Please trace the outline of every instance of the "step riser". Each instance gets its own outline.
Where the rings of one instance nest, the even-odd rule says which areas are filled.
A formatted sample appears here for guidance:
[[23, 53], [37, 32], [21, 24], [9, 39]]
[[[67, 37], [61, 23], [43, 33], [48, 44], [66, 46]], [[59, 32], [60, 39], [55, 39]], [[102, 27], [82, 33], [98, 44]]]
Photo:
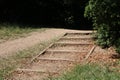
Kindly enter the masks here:
[[92, 33], [86, 33], [88, 32], [84, 33], [66, 33], [66, 35], [92, 35], [94, 33], [90, 32]]
[[56, 53], [65, 54], [72, 54], [70, 53], [74, 54], [85, 53], [87, 53], [87, 51], [82, 51], [70, 50], [47, 50], [46, 53], [54, 53], [58, 54]]
[[89, 40], [92, 40], [94, 38], [90, 37], [88, 38], [80, 37], [63, 37], [60, 39], [76, 39], [87, 40], [85, 39]]

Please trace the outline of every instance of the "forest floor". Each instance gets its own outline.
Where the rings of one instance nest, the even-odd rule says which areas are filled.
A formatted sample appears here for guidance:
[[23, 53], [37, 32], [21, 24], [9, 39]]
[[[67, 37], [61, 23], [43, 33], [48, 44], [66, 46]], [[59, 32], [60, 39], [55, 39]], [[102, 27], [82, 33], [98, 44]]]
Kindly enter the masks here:
[[[45, 77], [53, 77], [65, 72], [69, 70], [75, 66], [77, 64], [83, 64], [94, 63], [98, 64], [102, 66], [109, 66], [110, 70], [113, 71], [113, 69], [120, 71], [118, 68], [120, 67], [120, 63], [119, 56], [118, 56], [113, 48], [105, 49], [101, 49], [101, 48], [97, 46], [94, 51], [93, 54], [89, 55], [89, 57], [88, 59], [84, 61], [84, 60], [94, 46], [95, 45], [93, 40], [92, 39], [91, 40], [92, 36], [88, 34], [89, 33], [93, 32], [91, 31], [80, 31], [76, 30], [58, 29], [48, 29], [40, 33], [38, 32], [32, 32], [31, 35], [27, 36], [23, 38], [19, 38], [14, 40], [8, 41], [1, 43], [0, 44], [0, 57], [4, 59], [5, 57], [6, 59], [5, 60], [1, 60], [0, 63], [0, 78], [1, 80], [1, 76], [7, 78], [4, 80], [39, 80]], [[32, 63], [30, 63], [31, 61], [35, 55], [39, 55], [38, 53], [44, 49], [41, 50], [41, 45], [43, 46], [47, 43], [46, 48], [48, 45], [49, 40], [50, 42], [55, 44], [47, 50], [42, 56], [38, 56]], [[9, 59], [9, 56], [16, 54], [16, 53], [18, 54], [14, 57], [10, 57], [13, 59]], [[12, 70], [13, 72], [9, 74], [6, 77], [6, 72], [8, 72]], [[60, 36], [64, 37], [62, 38], [56, 42], [57, 41], [53, 39], [60, 38]], [[27, 51], [19, 52], [25, 49], [29, 49]], [[61, 36], [66, 33], [70, 33], [67, 35]], [[80, 34], [83, 33], [87, 33], [87, 34], [86, 35]], [[34, 56], [33, 55], [29, 56], [30, 54], [34, 54]], [[29, 48], [29, 47], [33, 47], [34, 48]], [[6, 58], [7, 56], [8, 58], [8, 59]], [[33, 46], [36, 45], [38, 46]], [[4, 75], [5, 73], [5, 77]]]

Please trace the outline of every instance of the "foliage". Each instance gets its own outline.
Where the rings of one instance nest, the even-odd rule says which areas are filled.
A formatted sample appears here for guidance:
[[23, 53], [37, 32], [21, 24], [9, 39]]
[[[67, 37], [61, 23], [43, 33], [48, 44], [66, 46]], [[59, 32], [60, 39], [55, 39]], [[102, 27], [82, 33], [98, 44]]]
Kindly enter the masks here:
[[[18, 1], [12, 0], [1, 0], [0, 3], [0, 21], [2, 22], [6, 21], [10, 22], [25, 23], [32, 24], [49, 25], [69, 25], [67, 26], [73, 25], [82, 26], [80, 25], [84, 25], [88, 26], [87, 25], [85, 22], [88, 22], [88, 20], [84, 18], [84, 8], [86, 4], [89, 1], [87, 0], [16, 0]], [[90, 23], [87, 24], [89, 25]]]
[[73, 71], [67, 73], [60, 77], [51, 79], [49, 80], [119, 80], [120, 79], [120, 75], [119, 77], [120, 73], [112, 71], [111, 71], [106, 67], [102, 67], [95, 65], [91, 64], [87, 64], [85, 65], [79, 65], [74, 68], [74, 70], [71, 70]]
[[115, 43], [116, 50], [119, 54], [120, 52], [120, 38], [118, 39], [117, 39]]
[[119, 8], [120, 10], [120, 4], [119, 6], [120, 2], [117, 0], [90, 0], [87, 6], [86, 5], [84, 16], [90, 18], [88, 19], [92, 19], [93, 23], [93, 26], [95, 26], [95, 28], [97, 31], [97, 36], [95, 36], [99, 39], [97, 39], [97, 43], [104, 48], [111, 46], [116, 46], [117, 49], [117, 47], [119, 48], [120, 46], [116, 44], [120, 43], [118, 39], [119, 39], [120, 35], [120, 12]]

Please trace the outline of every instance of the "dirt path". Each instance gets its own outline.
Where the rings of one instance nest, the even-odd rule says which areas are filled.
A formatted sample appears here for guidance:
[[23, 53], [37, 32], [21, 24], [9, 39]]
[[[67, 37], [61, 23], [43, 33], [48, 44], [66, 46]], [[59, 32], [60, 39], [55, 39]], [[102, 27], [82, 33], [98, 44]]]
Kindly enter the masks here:
[[1, 43], [0, 46], [0, 57], [6, 57], [11, 55], [16, 52], [27, 48], [32, 46], [41, 42], [50, 40], [58, 36], [59, 36], [67, 31], [68, 30], [60, 29], [49, 29], [41, 33], [37, 32], [32, 33], [31, 36], [29, 36], [27, 37], [14, 40], [5, 42], [6, 43]]
[[[81, 34], [72, 33], [68, 33], [63, 36], [57, 41], [52, 45], [44, 51], [44, 54], [42, 54], [36, 57], [32, 62], [27, 64], [23, 66], [18, 67], [18, 68], [8, 75], [5, 79], [6, 80], [53, 80], [52, 77], [56, 77], [60, 76], [65, 73], [78, 64], [84, 64], [84, 65], [88, 63], [92, 63], [97, 64], [101, 66], [103, 66], [103, 68], [108, 68], [110, 72], [116, 71], [120, 72], [119, 67], [120, 69], [120, 65], [118, 62], [120, 57], [119, 55], [117, 56], [114, 51], [114, 47], [113, 49], [112, 47], [107, 50], [108, 49], [101, 49], [100, 47], [96, 46], [95, 49], [94, 46], [94, 41], [92, 40], [92, 36], [90, 39], [90, 34], [86, 34], [84, 35], [80, 33]], [[93, 49], [95, 50], [89, 56], [86, 60], [86, 58], [90, 51], [91, 52]], [[104, 67], [105, 66], [107, 67]]]
[[41, 54], [34, 58], [27, 64], [19, 67], [14, 71], [10, 74], [9, 75], [5, 80], [44, 80], [44, 78], [48, 78], [58, 76], [65, 72], [69, 70], [77, 64], [75, 63], [82, 63], [86, 56], [91, 50], [94, 46], [94, 43], [92, 39], [91, 33], [82, 33], [84, 32], [76, 33], [75, 31], [73, 32], [70, 30], [66, 30], [69, 31], [70, 31], [70, 33], [68, 32], [61, 37], [58, 41], [53, 44], [43, 52], [44, 54], [41, 53]]

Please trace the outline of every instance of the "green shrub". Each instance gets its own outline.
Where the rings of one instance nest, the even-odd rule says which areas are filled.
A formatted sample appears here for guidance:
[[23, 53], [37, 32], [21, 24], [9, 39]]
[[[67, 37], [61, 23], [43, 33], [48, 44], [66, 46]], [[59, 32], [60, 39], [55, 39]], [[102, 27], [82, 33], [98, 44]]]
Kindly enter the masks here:
[[97, 44], [99, 45], [103, 48], [109, 47], [111, 45], [109, 33], [109, 28], [106, 26], [108, 25], [102, 24], [100, 28], [98, 28], [96, 36], [97, 38]]
[[111, 46], [115, 46], [115, 47], [118, 53], [119, 52], [120, 54], [120, 39], [119, 41], [120, 33], [120, 4], [119, 6], [120, 2], [117, 0], [89, 0], [89, 2], [85, 9], [85, 11], [84, 16], [90, 18], [88, 19], [92, 19], [93, 23], [93, 25], [95, 28], [96, 31], [97, 29], [96, 39], [97, 37], [97, 44], [101, 46], [103, 47], [101, 48], [106, 48]]
[[115, 45], [116, 49], [116, 52], [119, 53], [120, 53], [120, 38], [117, 40], [116, 41]]

